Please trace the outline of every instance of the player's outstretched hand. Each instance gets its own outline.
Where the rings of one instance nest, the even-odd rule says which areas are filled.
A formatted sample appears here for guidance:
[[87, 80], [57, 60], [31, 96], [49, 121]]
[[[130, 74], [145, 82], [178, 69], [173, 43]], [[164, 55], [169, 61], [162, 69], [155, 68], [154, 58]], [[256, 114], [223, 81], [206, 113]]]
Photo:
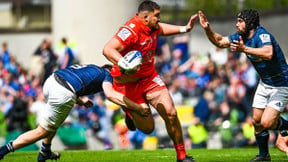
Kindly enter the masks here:
[[200, 25], [205, 29], [207, 29], [209, 27], [209, 23], [206, 17], [203, 13], [202, 11], [198, 11]]
[[195, 22], [196, 18], [197, 20], [198, 15], [196, 14], [195, 14], [191, 16], [189, 21], [187, 25], [186, 24], [186, 28], [187, 32], [191, 31], [193, 29]]
[[239, 37], [239, 41], [235, 40], [234, 39], [232, 43], [230, 43], [230, 48], [232, 52], [244, 52], [245, 48], [245, 46], [241, 36]]

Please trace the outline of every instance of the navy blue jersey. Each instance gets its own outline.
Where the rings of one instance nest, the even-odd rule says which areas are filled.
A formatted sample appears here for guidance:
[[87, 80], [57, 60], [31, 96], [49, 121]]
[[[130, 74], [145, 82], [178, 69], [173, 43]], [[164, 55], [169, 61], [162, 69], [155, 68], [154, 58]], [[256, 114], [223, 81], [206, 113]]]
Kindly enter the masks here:
[[[284, 55], [279, 45], [276, 41], [274, 37], [262, 27], [258, 26], [255, 31], [252, 37], [248, 39], [243, 39], [245, 45], [249, 47], [257, 48], [261, 48], [265, 45], [272, 45], [273, 47], [273, 55], [271, 60], [265, 60], [258, 57], [247, 54], [246, 54], [249, 59], [258, 73], [262, 81], [266, 84], [279, 87], [280, 86], [288, 86], [288, 66], [285, 59]], [[238, 40], [239, 42], [239, 35], [240, 34], [236, 33], [229, 36], [230, 43], [234, 41], [232, 40]]]
[[78, 96], [90, 95], [99, 92], [103, 91], [102, 84], [103, 82], [107, 81], [112, 83], [113, 80], [111, 75], [110, 74], [106, 69], [99, 67], [95, 65], [90, 64], [88, 65], [73, 65], [65, 69], [61, 69], [56, 71], [55, 74], [56, 74], [68, 82], [73, 88]]

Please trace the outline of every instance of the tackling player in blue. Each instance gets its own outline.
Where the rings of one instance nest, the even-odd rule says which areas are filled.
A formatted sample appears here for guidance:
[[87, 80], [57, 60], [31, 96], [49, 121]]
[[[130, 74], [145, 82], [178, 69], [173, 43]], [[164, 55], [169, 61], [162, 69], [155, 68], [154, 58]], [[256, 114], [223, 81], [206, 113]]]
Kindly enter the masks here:
[[46, 100], [46, 107], [43, 107], [40, 118], [41, 120], [37, 128], [24, 133], [14, 140], [5, 145], [0, 148], [0, 160], [8, 153], [34, 143], [42, 138], [43, 140], [38, 157], [38, 162], [44, 162], [49, 159], [56, 160], [60, 158], [60, 153], [51, 151], [51, 144], [52, 140], [55, 135], [57, 130], [69, 114], [71, 109], [75, 103], [88, 107], [86, 108], [93, 106], [92, 101], [87, 98], [81, 97], [103, 91], [109, 100], [115, 103], [133, 110], [144, 116], [148, 113], [139, 105], [129, 99], [122, 94], [115, 91], [112, 85], [113, 80], [110, 73], [112, 66], [108, 65], [104, 65], [102, 68], [95, 65], [90, 64], [88, 65], [74, 65], [64, 69], [58, 70], [51, 75], [44, 83], [43, 90]]
[[259, 148], [259, 154], [250, 161], [271, 161], [268, 146], [269, 134], [268, 130], [288, 130], [288, 122], [281, 117], [280, 114], [285, 108], [288, 102], [288, 67], [283, 53], [279, 45], [272, 34], [271, 34], [260, 25], [259, 15], [257, 11], [252, 9], [247, 9], [241, 11], [238, 15], [236, 24], [237, 32], [229, 36], [225, 37], [213, 31], [207, 19], [203, 13], [199, 10], [199, 15], [200, 23], [210, 41], [216, 46], [222, 48], [230, 48], [232, 52], [244, 52], [251, 62], [258, 73], [260, 78], [260, 80], [254, 96], [252, 107], [253, 107], [253, 125], [254, 125], [256, 141]]

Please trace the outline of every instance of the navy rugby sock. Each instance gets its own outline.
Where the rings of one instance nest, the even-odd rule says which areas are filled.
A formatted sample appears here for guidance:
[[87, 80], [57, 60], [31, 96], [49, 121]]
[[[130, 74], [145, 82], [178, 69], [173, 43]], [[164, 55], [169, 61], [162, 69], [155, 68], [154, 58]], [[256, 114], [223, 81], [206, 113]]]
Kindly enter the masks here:
[[277, 125], [276, 130], [288, 130], [288, 121], [281, 117], [280, 118], [279, 116]]
[[0, 148], [0, 155], [4, 156], [5, 155], [9, 153], [10, 152], [14, 152], [14, 149], [12, 143], [14, 142], [12, 141], [10, 142], [9, 143], [5, 145]]
[[259, 152], [259, 156], [264, 157], [268, 156], [266, 155], [269, 154], [268, 142], [269, 138], [269, 134], [268, 130], [263, 130], [265, 131], [260, 132], [257, 134], [255, 134], [256, 140], [257, 146], [258, 144]]
[[40, 153], [44, 156], [50, 156], [51, 154], [51, 144], [45, 144], [43, 141], [42, 143], [42, 147], [41, 145]]

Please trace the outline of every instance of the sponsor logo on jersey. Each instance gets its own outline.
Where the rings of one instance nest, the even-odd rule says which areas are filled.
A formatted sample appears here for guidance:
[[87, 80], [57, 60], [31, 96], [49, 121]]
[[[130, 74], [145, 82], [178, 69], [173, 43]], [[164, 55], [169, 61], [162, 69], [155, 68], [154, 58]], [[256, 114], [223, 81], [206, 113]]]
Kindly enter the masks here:
[[140, 45], [142, 46], [148, 43], [145, 41], [143, 42], [141, 42]]
[[155, 76], [157, 77], [153, 78], [153, 82], [157, 83], [159, 86], [164, 86], [165, 84], [159, 76]]
[[127, 29], [124, 28], [122, 29], [121, 30], [117, 35], [120, 39], [121, 37], [121, 40], [125, 41], [131, 34], [131, 32]]
[[134, 28], [135, 26], [136, 25], [132, 23], [128, 25], [130, 26], [128, 27]]
[[259, 36], [263, 44], [264, 43], [271, 42], [270, 37], [270, 35], [268, 34], [262, 34]]

